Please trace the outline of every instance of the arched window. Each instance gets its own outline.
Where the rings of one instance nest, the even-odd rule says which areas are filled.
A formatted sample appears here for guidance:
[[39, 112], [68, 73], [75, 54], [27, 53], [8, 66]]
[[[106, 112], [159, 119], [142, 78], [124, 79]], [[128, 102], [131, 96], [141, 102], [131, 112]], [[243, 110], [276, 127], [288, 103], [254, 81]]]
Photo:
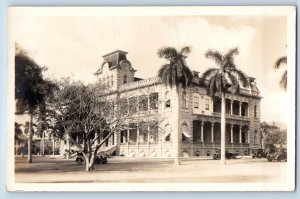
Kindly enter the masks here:
[[255, 104], [254, 109], [254, 116], [256, 119], [257, 115], [257, 106]]
[[183, 108], [187, 108], [187, 104], [186, 93], [187, 92], [183, 91], [182, 94]]

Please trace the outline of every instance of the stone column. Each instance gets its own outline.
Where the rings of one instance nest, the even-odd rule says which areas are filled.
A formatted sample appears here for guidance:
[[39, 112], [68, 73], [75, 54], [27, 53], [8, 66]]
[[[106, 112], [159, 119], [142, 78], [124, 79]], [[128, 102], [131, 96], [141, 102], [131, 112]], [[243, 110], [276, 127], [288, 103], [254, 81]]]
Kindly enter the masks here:
[[242, 102], [239, 102], [239, 116], [242, 116]]
[[211, 123], [211, 142], [214, 143], [214, 123]]
[[250, 139], [249, 128], [246, 129], [247, 135], [247, 141], [248, 139], [247, 143], [249, 144], [250, 143]]
[[230, 125], [231, 131], [231, 142], [233, 145], [234, 140], [233, 142], [233, 125], [232, 124]]
[[242, 143], [242, 126], [239, 126], [239, 143]]
[[233, 115], [233, 100], [230, 100], [230, 115]]
[[204, 123], [205, 122], [201, 121], [201, 142], [203, 143], [204, 142], [204, 138], [203, 136], [204, 132], [203, 134], [204, 128]]

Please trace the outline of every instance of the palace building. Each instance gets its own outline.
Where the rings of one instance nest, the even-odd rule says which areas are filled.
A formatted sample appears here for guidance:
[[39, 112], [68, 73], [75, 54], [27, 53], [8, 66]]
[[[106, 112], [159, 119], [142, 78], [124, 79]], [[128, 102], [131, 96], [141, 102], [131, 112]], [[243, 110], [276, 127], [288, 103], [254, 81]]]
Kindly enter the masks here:
[[[110, 88], [109, 95], [116, 99], [122, 99], [128, 105], [123, 108], [125, 109], [136, 102], [135, 111], [142, 112], [143, 117], [139, 117], [139, 121], [128, 121], [128, 126], [109, 139], [103, 149], [113, 149], [115, 155], [121, 155], [127, 157], [174, 157], [175, 153], [176, 142], [178, 142], [174, 133], [179, 131], [179, 142], [180, 156], [188, 157], [203, 156], [209, 156], [220, 150], [221, 120], [221, 103], [220, 99], [211, 97], [207, 95], [205, 87], [200, 84], [199, 72], [193, 72], [193, 85], [185, 89], [180, 88], [177, 94], [176, 89], [168, 87], [161, 83], [159, 77], [155, 77], [147, 79], [143, 79], [135, 77], [135, 70], [130, 62], [127, 58], [127, 52], [119, 50], [117, 50], [103, 56], [103, 62], [99, 69], [94, 73], [100, 83], [106, 85]], [[260, 148], [261, 139], [260, 132], [260, 103], [261, 97], [254, 78], [250, 78], [250, 86], [247, 88], [242, 88], [239, 95], [226, 94], [226, 150], [241, 155], [249, 155], [252, 149]], [[174, 114], [178, 114], [178, 121], [173, 120]], [[178, 131], [174, 131], [177, 127]]]

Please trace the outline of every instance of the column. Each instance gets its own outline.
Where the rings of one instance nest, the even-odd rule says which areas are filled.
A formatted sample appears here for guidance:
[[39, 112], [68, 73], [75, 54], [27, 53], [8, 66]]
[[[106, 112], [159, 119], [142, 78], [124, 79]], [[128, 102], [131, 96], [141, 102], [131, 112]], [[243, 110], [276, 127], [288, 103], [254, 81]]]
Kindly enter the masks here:
[[230, 115], [233, 115], [233, 100], [230, 100]]
[[127, 129], [127, 140], [126, 138], [127, 141], [127, 145], [129, 145], [129, 126]]
[[201, 142], [204, 142], [203, 132], [204, 128], [204, 123], [205, 122], [201, 121]]
[[249, 111], [250, 111], [249, 107], [249, 103], [248, 102], [247, 109], [247, 117], [249, 117]]
[[247, 135], [247, 142], [249, 145], [250, 141], [249, 128], [246, 129]]
[[239, 143], [242, 143], [242, 126], [239, 126]]
[[139, 145], [139, 126], [137, 122], [136, 128], [137, 132], [136, 145]]
[[242, 116], [242, 102], [239, 102], [239, 116]]
[[231, 136], [230, 139], [231, 137], [231, 142], [233, 145], [233, 125], [232, 124], [230, 125], [231, 131]]
[[214, 123], [211, 123], [211, 142], [214, 143]]
[[52, 136], [53, 146], [53, 157], [55, 154], [55, 142], [54, 135]]

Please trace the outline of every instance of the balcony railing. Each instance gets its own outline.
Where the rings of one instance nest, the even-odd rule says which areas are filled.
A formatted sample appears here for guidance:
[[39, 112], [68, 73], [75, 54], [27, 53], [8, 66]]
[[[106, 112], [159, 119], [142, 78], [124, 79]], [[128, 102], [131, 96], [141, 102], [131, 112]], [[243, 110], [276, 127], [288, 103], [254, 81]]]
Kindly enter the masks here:
[[[242, 116], [231, 114], [226, 114], [226, 118], [230, 119], [245, 120], [249, 120], [249, 116]], [[214, 116], [221, 117], [221, 113], [219, 112], [214, 112], [212, 113]]]
[[130, 90], [133, 89], [146, 86], [149, 86], [160, 82], [160, 78], [158, 77], [152, 77], [154, 78], [150, 78], [143, 80], [137, 81], [128, 83], [120, 86], [120, 91]]

